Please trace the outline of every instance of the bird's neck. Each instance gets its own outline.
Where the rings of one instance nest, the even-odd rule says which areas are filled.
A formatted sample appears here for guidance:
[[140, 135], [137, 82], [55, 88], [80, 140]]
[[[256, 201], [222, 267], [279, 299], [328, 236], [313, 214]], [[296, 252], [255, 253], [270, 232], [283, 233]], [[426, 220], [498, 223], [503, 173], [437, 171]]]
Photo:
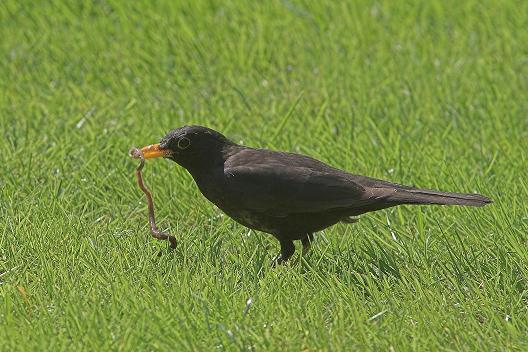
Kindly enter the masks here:
[[209, 151], [206, 153], [200, 154], [188, 161], [179, 162], [179, 164], [188, 170], [195, 180], [202, 178], [218, 170], [223, 170], [223, 166], [225, 162], [237, 149], [238, 145], [234, 144], [225, 144], [219, 148]]

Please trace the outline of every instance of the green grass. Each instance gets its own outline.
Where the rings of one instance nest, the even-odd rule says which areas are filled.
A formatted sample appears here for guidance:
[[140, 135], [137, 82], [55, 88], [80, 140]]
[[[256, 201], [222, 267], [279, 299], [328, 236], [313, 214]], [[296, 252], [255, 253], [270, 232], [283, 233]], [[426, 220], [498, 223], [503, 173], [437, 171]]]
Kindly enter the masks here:
[[[348, 3], [283, 0], [249, 4], [241, 1], [155, 2], [104, 1], [80, 2], [3, 0], [0, 9], [0, 351], [63, 350], [194, 350], [198, 351], [365, 350], [388, 351], [421, 350], [528, 350], [528, 178], [528, 1], [356, 1]], [[134, 181], [135, 162], [126, 157], [129, 147], [154, 143], [170, 129], [186, 124], [204, 124], [248, 145], [301, 152], [352, 172], [424, 187], [489, 195], [496, 202], [484, 208], [440, 207], [402, 207], [363, 216], [358, 225], [338, 225], [318, 234], [314, 250], [297, 265], [271, 270], [268, 265], [279, 246], [271, 236], [247, 230], [226, 217], [200, 195], [191, 177], [175, 164], [164, 160], [148, 161], [143, 176], [153, 190], [159, 225], [176, 233], [180, 244], [173, 252], [149, 236], [145, 201]]]

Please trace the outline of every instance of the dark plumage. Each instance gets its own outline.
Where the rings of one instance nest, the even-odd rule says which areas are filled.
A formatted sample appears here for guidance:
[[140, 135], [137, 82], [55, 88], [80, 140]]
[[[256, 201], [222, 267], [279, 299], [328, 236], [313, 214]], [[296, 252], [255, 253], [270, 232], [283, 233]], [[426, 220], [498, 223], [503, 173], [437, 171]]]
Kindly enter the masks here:
[[171, 131], [156, 145], [143, 148], [145, 158], [161, 156], [173, 160], [188, 170], [204, 196], [236, 221], [247, 227], [269, 233], [279, 240], [282, 248], [274, 263], [283, 263], [294, 254], [293, 240], [301, 240], [306, 251], [314, 233], [341, 221], [354, 222], [353, 216], [402, 204], [426, 204], [482, 206], [491, 202], [489, 198], [476, 194], [451, 193], [413, 188], [363, 176], [355, 175], [332, 167], [307, 156], [291, 153], [252, 148], [236, 144], [214, 130], [199, 126], [185, 126]]

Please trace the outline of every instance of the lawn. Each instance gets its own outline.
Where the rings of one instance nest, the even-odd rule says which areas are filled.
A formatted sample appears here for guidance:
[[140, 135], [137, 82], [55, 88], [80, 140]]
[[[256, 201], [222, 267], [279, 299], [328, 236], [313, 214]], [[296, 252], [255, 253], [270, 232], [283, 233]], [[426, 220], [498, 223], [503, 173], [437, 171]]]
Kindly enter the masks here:
[[[367, 1], [333, 2], [283, 0], [262, 2], [226, 1], [3, 1], [0, 9], [0, 351], [66, 350], [173, 351], [286, 351], [528, 350], [528, 1]], [[206, 125], [245, 145], [304, 153], [351, 172], [421, 187], [489, 195], [495, 202], [483, 208], [406, 206], [364, 215], [356, 225], [340, 224], [317, 234], [313, 251], [292, 265], [272, 269], [268, 265], [280, 246], [271, 236], [244, 228], [221, 213], [201, 195], [187, 171], [167, 160], [148, 160], [143, 176], [153, 191], [159, 226], [176, 234], [180, 243], [175, 250], [149, 236], [146, 203], [134, 180], [135, 162], [126, 155], [129, 148], [157, 142], [168, 130], [187, 124]]]

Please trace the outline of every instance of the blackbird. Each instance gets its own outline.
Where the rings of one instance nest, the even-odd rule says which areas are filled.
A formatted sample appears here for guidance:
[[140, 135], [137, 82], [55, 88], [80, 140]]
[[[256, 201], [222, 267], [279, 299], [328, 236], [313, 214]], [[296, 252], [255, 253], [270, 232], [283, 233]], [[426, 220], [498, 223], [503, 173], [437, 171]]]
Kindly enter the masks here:
[[492, 201], [483, 195], [443, 192], [416, 188], [349, 173], [335, 168], [310, 157], [293, 153], [252, 148], [234, 143], [218, 132], [202, 126], [185, 126], [170, 131], [159, 143], [143, 147], [142, 151], [145, 158], [163, 157], [174, 161], [189, 171], [203, 195], [234, 220], [246, 227], [272, 234], [280, 243], [280, 253], [275, 257], [273, 264], [283, 264], [295, 253], [294, 240], [302, 240], [303, 251], [308, 251], [314, 233], [340, 222], [355, 222], [358, 215], [403, 204], [422, 204], [484, 206]]

